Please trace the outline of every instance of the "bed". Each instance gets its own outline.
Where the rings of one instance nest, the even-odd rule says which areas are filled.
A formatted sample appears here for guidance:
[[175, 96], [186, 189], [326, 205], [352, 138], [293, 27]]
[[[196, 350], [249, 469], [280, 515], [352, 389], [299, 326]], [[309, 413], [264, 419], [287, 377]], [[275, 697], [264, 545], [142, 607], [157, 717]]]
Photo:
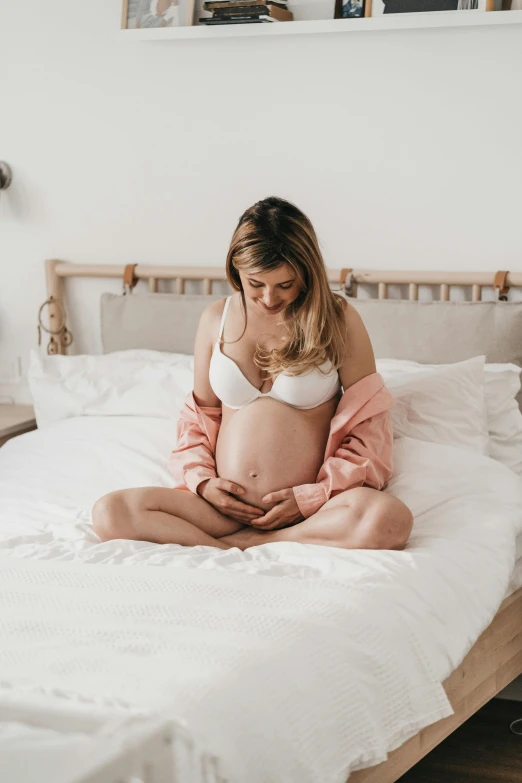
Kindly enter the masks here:
[[[76, 747], [76, 769], [62, 780], [80, 780], [79, 746], [85, 748], [95, 772], [80, 779], [112, 783], [128, 774], [143, 780], [159, 779], [178, 783], [236, 781], [392, 783], [522, 671], [522, 481], [514, 472], [484, 454], [403, 436], [395, 445], [396, 473], [388, 488], [412, 507], [417, 522], [406, 552], [350, 552], [278, 543], [240, 553], [123, 541], [100, 543], [90, 526], [90, 508], [98, 496], [117, 487], [148, 484], [171, 485], [164, 460], [175, 437], [175, 420], [141, 415], [87, 415], [83, 413], [58, 420], [8, 443], [0, 452], [0, 725], [0, 762], [16, 738], [38, 737], [45, 746], [61, 749], [63, 775], [68, 746]], [[330, 280], [349, 284], [376, 283], [380, 299], [386, 299], [388, 284], [406, 283], [413, 302], [422, 283], [441, 285], [441, 299], [449, 300], [449, 285], [471, 285], [475, 302], [492, 276], [422, 273], [333, 272]], [[120, 277], [124, 268], [47, 263], [51, 318], [51, 352], [63, 353], [69, 340], [64, 319], [64, 278], [74, 275]], [[128, 287], [145, 278], [155, 294], [158, 279], [175, 279], [178, 296], [183, 294], [184, 278], [201, 279], [207, 296], [221, 270], [141, 267], [126, 269]], [[105, 759], [106, 743], [116, 734], [130, 739]], [[158, 749], [158, 737], [167, 738], [172, 754], [168, 766]], [[503, 276], [499, 291], [522, 284], [522, 275]], [[20, 773], [19, 756], [8, 761]], [[153, 744], [150, 727], [160, 722]], [[44, 763], [36, 753], [40, 774]]]

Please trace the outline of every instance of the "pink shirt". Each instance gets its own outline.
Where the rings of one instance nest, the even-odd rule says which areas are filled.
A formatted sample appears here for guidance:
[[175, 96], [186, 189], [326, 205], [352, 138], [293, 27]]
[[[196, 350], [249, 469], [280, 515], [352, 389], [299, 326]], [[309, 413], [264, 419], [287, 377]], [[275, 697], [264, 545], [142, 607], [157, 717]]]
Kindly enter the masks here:
[[[366, 485], [381, 490], [391, 478], [393, 467], [392, 453], [393, 434], [389, 411], [393, 404], [393, 399], [380, 373], [373, 373], [361, 379], [346, 390], [339, 402], [332, 420], [323, 462], [315, 483], [293, 487], [295, 498], [302, 515], [306, 518], [312, 515], [330, 498], [350, 488]], [[217, 476], [214, 455], [222, 414], [222, 408], [198, 406], [191, 391], [186, 399], [177, 424], [178, 442], [169, 459], [169, 469], [178, 482], [174, 488], [189, 490], [197, 495], [197, 488], [203, 480]]]

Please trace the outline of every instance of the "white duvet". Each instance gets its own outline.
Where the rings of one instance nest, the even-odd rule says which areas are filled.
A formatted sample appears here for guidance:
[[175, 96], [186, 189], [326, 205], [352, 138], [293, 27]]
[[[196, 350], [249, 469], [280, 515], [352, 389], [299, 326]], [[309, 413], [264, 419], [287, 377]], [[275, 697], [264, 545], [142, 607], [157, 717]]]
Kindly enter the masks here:
[[[96, 721], [126, 716], [167, 716], [176, 727], [177, 779], [181, 783], [223, 779], [229, 783], [345, 783], [350, 771], [384, 761], [387, 753], [425, 726], [452, 713], [442, 684], [493, 618], [507, 590], [514, 565], [516, 536], [522, 531], [522, 481], [506, 467], [473, 451], [403, 438], [395, 441], [395, 474], [386, 491], [400, 497], [414, 511], [415, 527], [405, 552], [353, 551], [287, 543], [269, 544], [245, 551], [119, 541], [100, 543], [90, 525], [90, 507], [99, 496], [118, 487], [172, 484], [165, 465], [174, 440], [175, 422], [137, 417], [81, 417], [59, 422], [9, 442], [0, 452], [0, 761], [26, 726], [64, 735], [87, 738]], [[201, 758], [211, 763], [214, 777], [203, 777]]]

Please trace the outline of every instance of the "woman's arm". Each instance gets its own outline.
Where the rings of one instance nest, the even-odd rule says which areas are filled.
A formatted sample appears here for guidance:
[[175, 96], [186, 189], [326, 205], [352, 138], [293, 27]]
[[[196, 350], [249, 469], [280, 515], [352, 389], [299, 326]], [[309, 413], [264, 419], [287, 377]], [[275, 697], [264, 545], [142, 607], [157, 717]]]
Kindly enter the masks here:
[[361, 318], [355, 309], [348, 302], [345, 311], [345, 321], [347, 332], [347, 356], [339, 371], [344, 393], [332, 421], [336, 427], [336, 432], [329, 439], [330, 452], [320, 470], [315, 484], [309, 484], [293, 487], [295, 498], [302, 515], [307, 518], [317, 511], [330, 497], [353, 487], [367, 485], [376, 489], [382, 489], [391, 477], [393, 468], [392, 452], [393, 444], [393, 434], [389, 411], [393, 404], [393, 399], [382, 378], [376, 371], [375, 359], [369, 336]]
[[220, 400], [215, 396], [209, 381], [209, 373], [210, 361], [213, 348], [213, 338], [217, 333], [225, 300], [219, 300], [209, 305], [202, 313], [196, 334], [194, 352], [194, 390], [187, 396], [177, 424], [177, 444], [170, 456], [168, 465], [171, 472], [179, 482], [176, 488], [187, 488], [195, 494], [205, 480], [216, 477], [214, 453], [221, 421], [222, 411]]
[[355, 308], [349, 303], [345, 301], [345, 326], [347, 341], [347, 350], [344, 362], [339, 369], [340, 380], [344, 391], [363, 378], [376, 372], [376, 366], [373, 348], [367, 330], [361, 317]]
[[[376, 489], [382, 489], [391, 477], [393, 469], [393, 459], [392, 452], [393, 434], [388, 410], [383, 410], [352, 427], [348, 421], [342, 429], [343, 436], [340, 446], [324, 462], [318, 474], [316, 483], [301, 485], [293, 488], [295, 498], [302, 515], [306, 518], [313, 514], [331, 497], [350, 488], [366, 485]], [[386, 398], [389, 393], [385, 388], [381, 400], [384, 407], [388, 404]]]

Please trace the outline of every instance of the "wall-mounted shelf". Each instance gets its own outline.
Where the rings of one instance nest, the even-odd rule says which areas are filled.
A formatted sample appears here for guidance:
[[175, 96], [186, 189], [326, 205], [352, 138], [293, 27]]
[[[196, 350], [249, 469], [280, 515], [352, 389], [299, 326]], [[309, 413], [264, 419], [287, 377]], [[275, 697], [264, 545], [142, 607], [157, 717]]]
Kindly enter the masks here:
[[[198, 38], [214, 38], [244, 36], [281, 35], [312, 33], [346, 33], [408, 29], [514, 24], [522, 24], [522, 11], [453, 11], [449, 12], [433, 12], [392, 14], [368, 18], [338, 19], [307, 19], [298, 21], [260, 24], [244, 24], [209, 26], [201, 25], [173, 28], [159, 28], [121, 31], [126, 40], [160, 40]], [[289, 9], [294, 10], [290, 2]]]

